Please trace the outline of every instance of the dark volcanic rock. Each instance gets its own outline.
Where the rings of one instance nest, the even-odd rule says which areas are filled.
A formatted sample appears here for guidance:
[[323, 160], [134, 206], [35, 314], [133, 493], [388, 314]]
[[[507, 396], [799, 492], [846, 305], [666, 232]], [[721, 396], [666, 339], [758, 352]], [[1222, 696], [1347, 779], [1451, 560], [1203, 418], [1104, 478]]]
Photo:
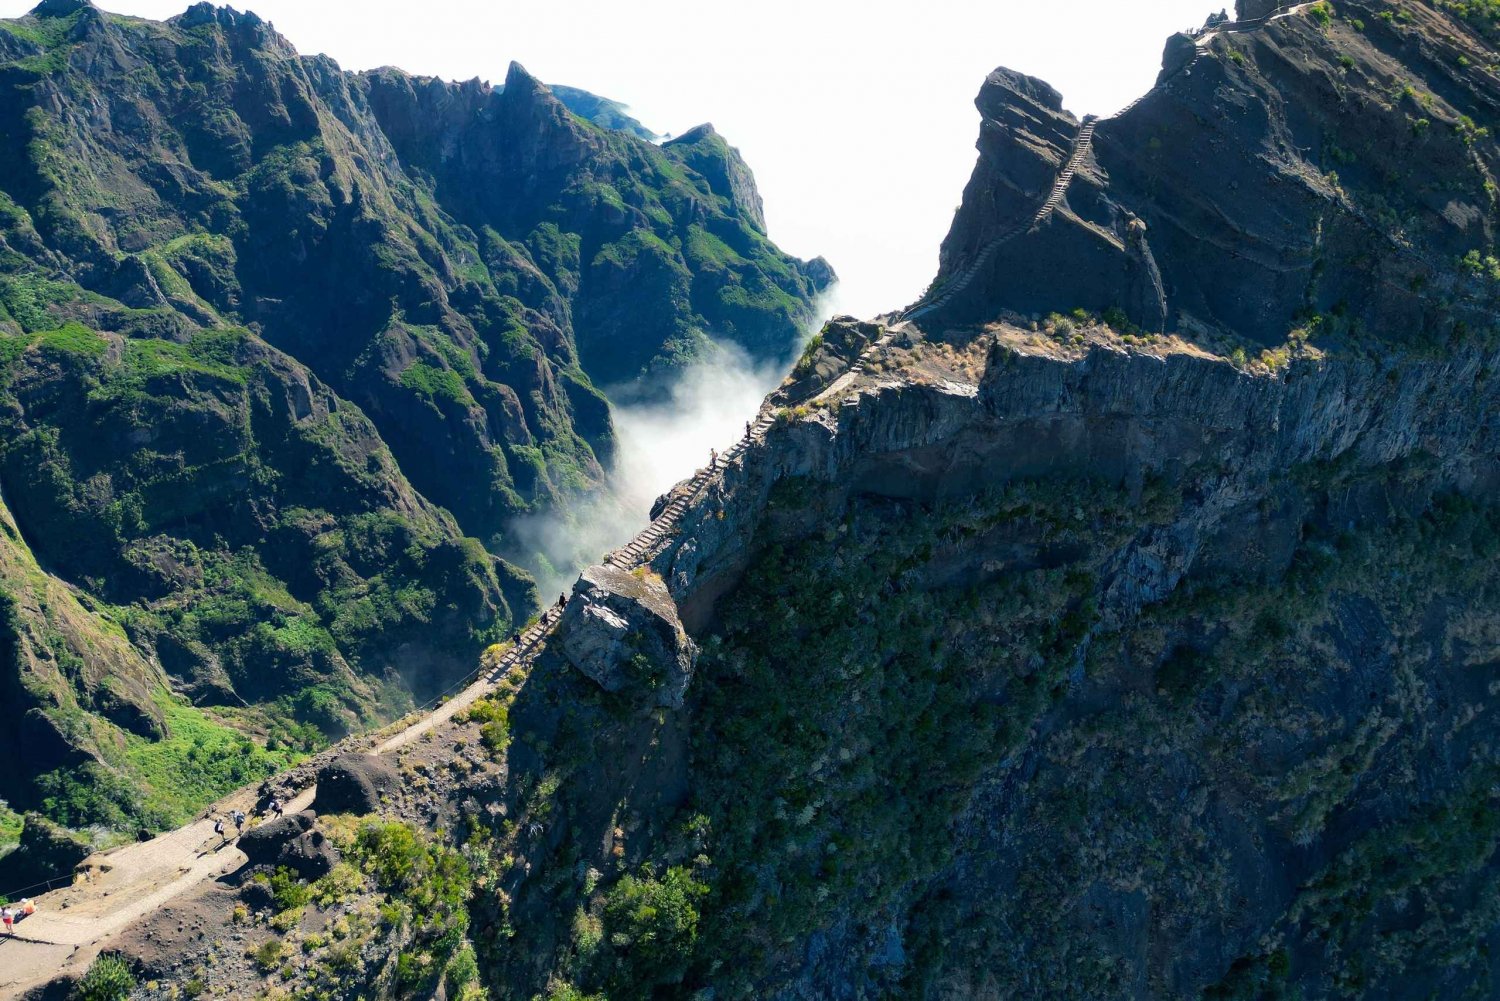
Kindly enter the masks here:
[[273, 865], [285, 846], [312, 829], [316, 820], [316, 814], [304, 811], [275, 819], [259, 825], [242, 834], [236, 843], [253, 865]]
[[[970, 284], [934, 315], [933, 324], [985, 322], [1003, 314], [1117, 310], [1148, 331], [1172, 330], [1195, 336], [1227, 334], [1275, 346], [1314, 315], [1332, 319], [1324, 325], [1395, 342], [1435, 341], [1491, 325], [1494, 290], [1478, 268], [1454, 268], [1471, 250], [1483, 255], [1494, 243], [1498, 215], [1490, 193], [1500, 166], [1500, 147], [1482, 126], [1500, 105], [1500, 82], [1477, 68], [1493, 60], [1487, 41], [1456, 18], [1412, 2], [1394, 22], [1384, 1], [1350, 0], [1329, 20], [1318, 6], [1253, 26], [1171, 39], [1158, 86], [1124, 113], [1099, 123], [1090, 147], [1056, 212], [1026, 232], [1081, 129], [1039, 86], [1004, 70], [990, 76], [977, 101], [985, 120], [979, 141], [980, 159], [944, 249], [939, 281], [963, 273], [995, 237], [1019, 226], [1024, 231], [984, 257]], [[1256, 18], [1273, 4], [1242, 4], [1241, 17]]]
[[326, 875], [340, 860], [340, 852], [321, 830], [313, 829], [286, 843], [278, 858], [278, 864], [293, 870], [303, 879], [314, 880]]
[[248, 858], [252, 866], [283, 866], [293, 870], [304, 879], [316, 879], [327, 873], [340, 859], [339, 851], [316, 826], [316, 815], [309, 811], [279, 818], [251, 829], [239, 838], [238, 845]]
[[[25, 817], [19, 844], [15, 849], [0, 858], [0, 885], [19, 889], [54, 880], [69, 881], [76, 865], [92, 853], [92, 845], [38, 814], [28, 813]], [[31, 888], [22, 895], [39, 896], [46, 888]]]
[[246, 906], [252, 910], [258, 911], [273, 908], [275, 901], [274, 895], [268, 883], [253, 879], [246, 882], [239, 890], [239, 896]]
[[394, 767], [380, 756], [365, 754], [346, 754], [338, 757], [322, 766], [317, 773], [317, 787], [316, 806], [320, 813], [350, 813], [362, 815], [378, 811], [383, 801], [399, 787], [400, 779]]
[[652, 705], [679, 708], [691, 677], [696, 648], [680, 622], [673, 599], [659, 578], [630, 573], [612, 566], [592, 566], [583, 573], [559, 625], [562, 652], [572, 665], [608, 692], [630, 691], [644, 695]]

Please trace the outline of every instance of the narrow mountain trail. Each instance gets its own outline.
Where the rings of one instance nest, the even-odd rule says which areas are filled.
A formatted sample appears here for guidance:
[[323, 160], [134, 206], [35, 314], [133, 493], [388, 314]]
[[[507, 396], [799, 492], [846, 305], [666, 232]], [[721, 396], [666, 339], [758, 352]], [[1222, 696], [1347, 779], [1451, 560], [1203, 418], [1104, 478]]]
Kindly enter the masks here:
[[1259, 29], [1266, 25], [1298, 14], [1313, 6], [1318, 0], [1309, 0], [1309, 2], [1279, 8], [1265, 17], [1243, 21], [1228, 21], [1204, 32], [1195, 38], [1195, 42], [1200, 49], [1206, 48], [1218, 35], [1240, 33]]
[[[118, 934], [191, 889], [241, 868], [248, 860], [233, 841], [225, 842], [213, 833], [212, 815], [227, 815], [237, 809], [251, 815], [258, 805], [258, 783], [218, 800], [204, 818], [146, 841], [95, 855], [81, 864], [75, 884], [34, 898], [38, 911], [18, 925], [16, 936], [0, 939], [0, 998], [16, 997], [28, 989], [42, 985], [66, 969], [82, 970]], [[376, 734], [350, 738], [337, 746], [337, 751], [393, 754], [434, 730], [494, 690], [499, 681], [518, 666], [534, 658], [563, 616], [564, 608], [554, 604], [520, 634], [520, 641], [482, 668], [479, 675], [446, 702], [404, 725], [397, 723]], [[682, 516], [729, 464], [765, 435], [776, 422], [775, 409], [763, 408], [748, 434], [682, 486], [654, 520], [630, 542], [603, 559], [626, 570], [644, 565], [676, 531]], [[285, 813], [296, 813], [315, 805], [316, 784], [301, 789], [286, 805]], [[855, 369], [862, 374], [871, 356], [893, 336], [889, 333], [863, 353]], [[844, 383], [858, 373], [852, 368]]]
[[[14, 938], [0, 941], [0, 996], [13, 997], [54, 977], [71, 960], [90, 961], [104, 941], [194, 887], [240, 867], [248, 860], [232, 840], [226, 841], [213, 833], [213, 819], [202, 819], [174, 831], [91, 858], [88, 878], [71, 886], [36, 898], [37, 912], [18, 924]], [[247, 788], [215, 804], [220, 814], [238, 809], [249, 812], [255, 807], [255, 793]], [[295, 813], [310, 807], [316, 791], [310, 787], [287, 804], [286, 812]]]
[[[1070, 153], [1047, 198], [1034, 214], [988, 242], [962, 270], [945, 282], [937, 286], [901, 314], [903, 319], [914, 320], [944, 307], [969, 287], [1000, 248], [1044, 223], [1060, 206], [1077, 173], [1092, 152], [1093, 138], [1098, 123], [1124, 117], [1155, 90], [1148, 92], [1107, 118], [1090, 115], [1084, 117]], [[1280, 8], [1266, 17], [1239, 22], [1226, 22], [1196, 37], [1194, 42], [1201, 54], [1220, 34], [1233, 34], [1262, 29], [1269, 24], [1298, 14], [1313, 6], [1316, 1]]]
[[970, 263], [953, 279], [934, 290], [936, 297], [930, 295], [902, 314], [904, 319], [913, 320], [945, 306], [970, 285], [999, 248], [1044, 223], [1061, 204], [1074, 177], [1090, 154], [1094, 132], [1100, 119], [1091, 115], [1083, 119], [1070, 154], [1041, 207], [1029, 218], [1006, 231], [985, 245]]

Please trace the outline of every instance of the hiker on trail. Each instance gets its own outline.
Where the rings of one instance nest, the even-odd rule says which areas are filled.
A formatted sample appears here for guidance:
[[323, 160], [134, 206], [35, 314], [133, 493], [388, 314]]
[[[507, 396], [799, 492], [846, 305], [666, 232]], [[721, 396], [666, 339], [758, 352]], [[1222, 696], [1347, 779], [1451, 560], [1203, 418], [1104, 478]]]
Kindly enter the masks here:
[[215, 817], [213, 830], [214, 834], [220, 837], [227, 844], [228, 838], [225, 832], [224, 822], [222, 818]]
[[283, 809], [279, 797], [273, 797], [270, 801], [267, 807], [267, 812], [275, 814], [278, 818], [282, 816]]
[[246, 816], [242, 810], [236, 809], [233, 816], [233, 819], [237, 829], [237, 834], [241, 834], [246, 820]]
[[749, 441], [752, 437], [752, 424], [750, 421], [746, 421], [745, 428], [745, 440]]
[[14, 913], [8, 905], [0, 909], [0, 921], [4, 921], [3, 922], [7, 935], [14, 935], [13, 929]]
[[557, 605], [560, 609], [566, 606], [566, 594], [560, 594]]
[[513, 647], [518, 648], [521, 646], [521, 633], [517, 631], [512, 634], [511, 640]]
[[27, 917], [35, 913], [36, 908], [33, 901], [29, 898], [22, 898], [19, 905], [17, 913], [17, 919]]
[[718, 454], [715, 449], [711, 449], [711, 460], [709, 470], [713, 471], [717, 468]]

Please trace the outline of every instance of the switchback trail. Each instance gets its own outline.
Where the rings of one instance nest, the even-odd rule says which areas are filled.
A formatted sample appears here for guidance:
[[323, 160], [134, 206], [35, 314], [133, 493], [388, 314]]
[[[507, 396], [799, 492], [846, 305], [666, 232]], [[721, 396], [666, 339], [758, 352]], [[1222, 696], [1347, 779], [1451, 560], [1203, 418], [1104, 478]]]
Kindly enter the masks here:
[[[1031, 215], [985, 244], [966, 266], [946, 280], [936, 284], [919, 300], [901, 314], [902, 319], [913, 320], [944, 307], [971, 285], [989, 261], [1000, 248], [1044, 223], [1061, 204], [1076, 174], [1091, 153], [1096, 126], [1101, 122], [1121, 118], [1157, 89], [1148, 92], [1107, 118], [1088, 115], [1083, 119], [1069, 155], [1042, 205]], [[1282, 7], [1262, 18], [1225, 22], [1194, 37], [1194, 41], [1200, 55], [1220, 34], [1232, 34], [1258, 30], [1269, 24], [1298, 14], [1313, 6], [1314, 1]]]

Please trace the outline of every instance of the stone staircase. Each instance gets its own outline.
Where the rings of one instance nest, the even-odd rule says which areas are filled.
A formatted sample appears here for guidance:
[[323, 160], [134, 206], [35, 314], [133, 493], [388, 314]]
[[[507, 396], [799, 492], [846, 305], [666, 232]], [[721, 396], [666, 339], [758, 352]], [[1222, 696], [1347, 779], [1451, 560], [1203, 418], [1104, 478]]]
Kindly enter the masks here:
[[[765, 434], [776, 422], [776, 410], [765, 406], [750, 427], [749, 434], [719, 455], [714, 467], [699, 470], [653, 520], [650, 525], [624, 546], [605, 556], [603, 562], [622, 569], [633, 569], [648, 562], [659, 546], [677, 531], [682, 516], [696, 502], [711, 483], [721, 476], [727, 465], [739, 457], [755, 442], [763, 439]], [[869, 371], [869, 365], [881, 351], [891, 343], [898, 332], [892, 328], [867, 347], [847, 372], [813, 399], [821, 399], [834, 395]]]
[[1004, 232], [984, 246], [979, 253], [956, 277], [936, 288], [916, 304], [902, 314], [902, 319], [915, 319], [945, 306], [970, 285], [999, 248], [1046, 221], [1063, 201], [1074, 177], [1089, 155], [1095, 130], [1100, 119], [1095, 115], [1086, 116], [1074, 141], [1071, 154], [1055, 182], [1046, 200], [1032, 217]]
[[675, 532], [682, 516], [701, 495], [710, 483], [719, 476], [725, 465], [743, 454], [752, 442], [763, 438], [765, 433], [775, 422], [774, 410], [764, 409], [751, 426], [749, 436], [740, 440], [719, 456], [714, 467], [699, 470], [643, 531], [621, 548], [605, 556], [603, 563], [630, 570], [645, 562], [657, 546]]
[[561, 618], [563, 609], [561, 605], [552, 605], [534, 623], [521, 632], [519, 641], [497, 659], [494, 663], [490, 673], [492, 678], [496, 680], [517, 664], [522, 663], [535, 646], [548, 634]]

